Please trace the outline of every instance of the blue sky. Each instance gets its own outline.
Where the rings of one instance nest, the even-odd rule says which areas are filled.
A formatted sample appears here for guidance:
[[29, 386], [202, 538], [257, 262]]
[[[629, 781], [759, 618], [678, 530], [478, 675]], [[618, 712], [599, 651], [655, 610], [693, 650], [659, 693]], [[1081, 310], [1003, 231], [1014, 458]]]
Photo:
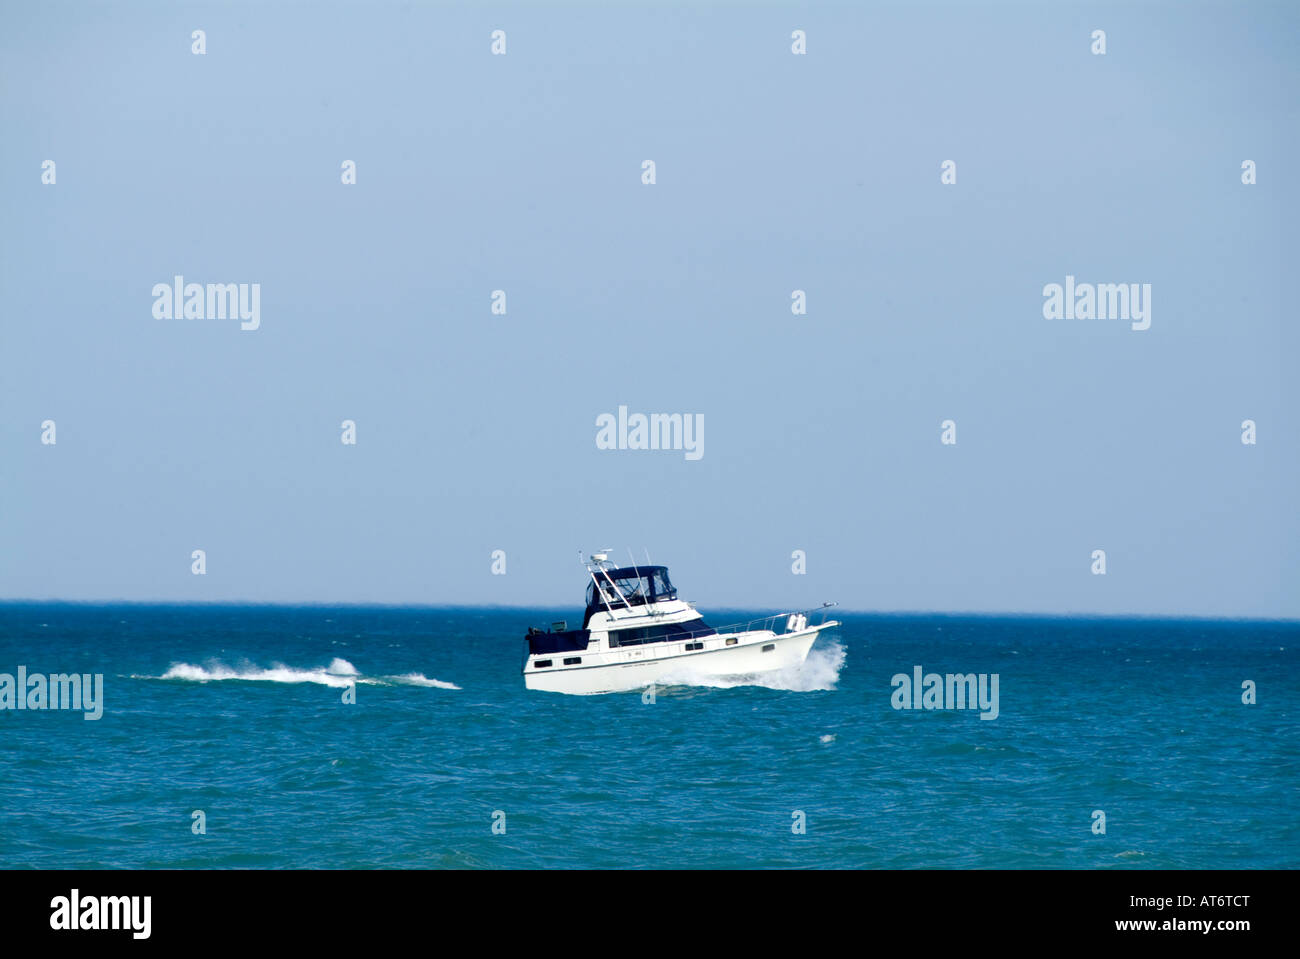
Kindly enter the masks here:
[[[852, 609], [1300, 616], [1300, 474], [1294, 274], [1299, 7], [1267, 4], [527, 5], [5, 4], [0, 16], [0, 598], [130, 599], [577, 605], [584, 585], [577, 552], [608, 546], [668, 565], [684, 596], [707, 606], [790, 608], [833, 599]], [[1070, 275], [1082, 282], [1152, 284], [1152, 327], [1138, 332], [1119, 320], [1045, 320], [1042, 288]], [[151, 287], [178, 274], [197, 283], [260, 283], [261, 323], [153, 318]], [[703, 416], [705, 453], [596, 449], [596, 416], [628, 410]], [[206, 550], [207, 575], [191, 575], [191, 550]], [[942, 420], [957, 422], [957, 445], [940, 444]], [[791, 291], [807, 291], [807, 315], [791, 314]], [[791, 54], [792, 30], [807, 31], [807, 55]], [[507, 55], [490, 54], [494, 29], [507, 31]], [[1107, 575], [1092, 575], [1092, 550], [1106, 550]], [[343, 419], [357, 423], [356, 445], [339, 442]], [[1257, 444], [1241, 444], [1242, 420], [1257, 422]], [[507, 291], [507, 315], [489, 311], [495, 289]], [[342, 161], [356, 161], [357, 184], [340, 183]], [[957, 184], [940, 183], [942, 161], [957, 163]], [[1106, 55], [1091, 53], [1093, 29], [1106, 30]], [[495, 549], [506, 551], [507, 575], [490, 573]], [[206, 54], [191, 53], [192, 30], [206, 31]], [[806, 551], [807, 574], [791, 573], [793, 550]], [[40, 443], [46, 419], [57, 423], [57, 444]], [[1245, 159], [1256, 162], [1257, 184], [1240, 182]], [[40, 182], [45, 159], [56, 161], [56, 184]]]

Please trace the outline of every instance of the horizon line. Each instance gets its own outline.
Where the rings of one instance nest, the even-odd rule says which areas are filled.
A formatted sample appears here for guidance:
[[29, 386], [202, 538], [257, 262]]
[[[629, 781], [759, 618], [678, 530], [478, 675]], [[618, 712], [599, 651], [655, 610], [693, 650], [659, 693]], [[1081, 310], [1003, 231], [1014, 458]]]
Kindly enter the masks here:
[[[241, 600], [90, 599], [12, 598], [0, 597], [0, 606], [40, 605], [95, 606], [274, 608], [433, 610], [451, 609], [497, 611], [572, 611], [573, 605], [544, 605], [351, 601], [275, 601]], [[843, 614], [885, 617], [938, 617], [1006, 619], [1067, 619], [1244, 622], [1300, 624], [1300, 617], [1229, 614], [1157, 613], [1120, 612], [1110, 613], [1069, 611], [1063, 612], [894, 609], [867, 609], [832, 606], [824, 610], [838, 609]], [[721, 611], [757, 612], [759, 607], [718, 605], [711, 608]], [[783, 610], [766, 615], [781, 615], [791, 610]]]

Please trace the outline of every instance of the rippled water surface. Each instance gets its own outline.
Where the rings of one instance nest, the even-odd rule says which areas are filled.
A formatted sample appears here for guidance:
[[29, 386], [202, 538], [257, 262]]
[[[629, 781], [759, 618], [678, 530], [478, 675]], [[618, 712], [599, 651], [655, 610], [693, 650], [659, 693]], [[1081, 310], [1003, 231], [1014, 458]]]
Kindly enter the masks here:
[[[69, 867], [1300, 867], [1297, 624], [853, 616], [818, 643], [804, 670], [748, 683], [661, 687], [650, 704], [638, 693], [575, 697], [525, 691], [520, 674], [524, 629], [553, 619], [553, 611], [105, 606], [0, 604], [0, 673], [103, 673], [105, 711], [97, 722], [67, 711], [0, 711], [0, 866]], [[982, 721], [977, 710], [894, 710], [892, 676], [924, 672], [998, 674], [998, 717]], [[1106, 834], [1092, 833], [1094, 809], [1105, 811]], [[1247, 680], [1256, 683], [1256, 705], [1241, 703]], [[196, 809], [204, 811], [206, 834], [192, 832]], [[506, 833], [491, 831], [499, 810]]]

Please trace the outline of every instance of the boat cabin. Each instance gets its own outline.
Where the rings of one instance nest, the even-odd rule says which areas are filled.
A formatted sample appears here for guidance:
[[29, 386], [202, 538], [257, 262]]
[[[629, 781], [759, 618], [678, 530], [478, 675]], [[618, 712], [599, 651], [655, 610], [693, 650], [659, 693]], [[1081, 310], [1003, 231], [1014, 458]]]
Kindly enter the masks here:
[[[655, 603], [674, 601], [678, 598], [665, 566], [613, 568], [611, 563], [589, 566], [590, 578], [586, 595], [586, 606], [581, 629], [567, 630], [564, 623], [554, 623], [551, 632], [531, 629], [527, 638], [531, 654], [557, 654], [577, 652], [589, 648], [591, 634], [588, 628], [594, 615], [600, 612], [613, 613]], [[697, 640], [717, 633], [695, 613], [685, 622], [654, 623], [646, 626], [644, 620], [621, 627], [612, 623], [607, 631], [609, 648], [665, 642], [686, 641], [693, 649]]]

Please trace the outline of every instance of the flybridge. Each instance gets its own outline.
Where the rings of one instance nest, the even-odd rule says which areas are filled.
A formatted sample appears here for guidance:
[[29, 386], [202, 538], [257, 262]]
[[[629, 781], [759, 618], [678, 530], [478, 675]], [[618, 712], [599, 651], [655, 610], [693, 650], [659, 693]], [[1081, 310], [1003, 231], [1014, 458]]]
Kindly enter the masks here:
[[591, 571], [591, 582], [587, 587], [586, 602], [588, 614], [595, 609], [606, 609], [611, 610], [617, 606], [628, 608], [649, 603], [673, 600], [677, 598], [676, 590], [669, 579], [667, 568], [662, 566], [603, 568]]

